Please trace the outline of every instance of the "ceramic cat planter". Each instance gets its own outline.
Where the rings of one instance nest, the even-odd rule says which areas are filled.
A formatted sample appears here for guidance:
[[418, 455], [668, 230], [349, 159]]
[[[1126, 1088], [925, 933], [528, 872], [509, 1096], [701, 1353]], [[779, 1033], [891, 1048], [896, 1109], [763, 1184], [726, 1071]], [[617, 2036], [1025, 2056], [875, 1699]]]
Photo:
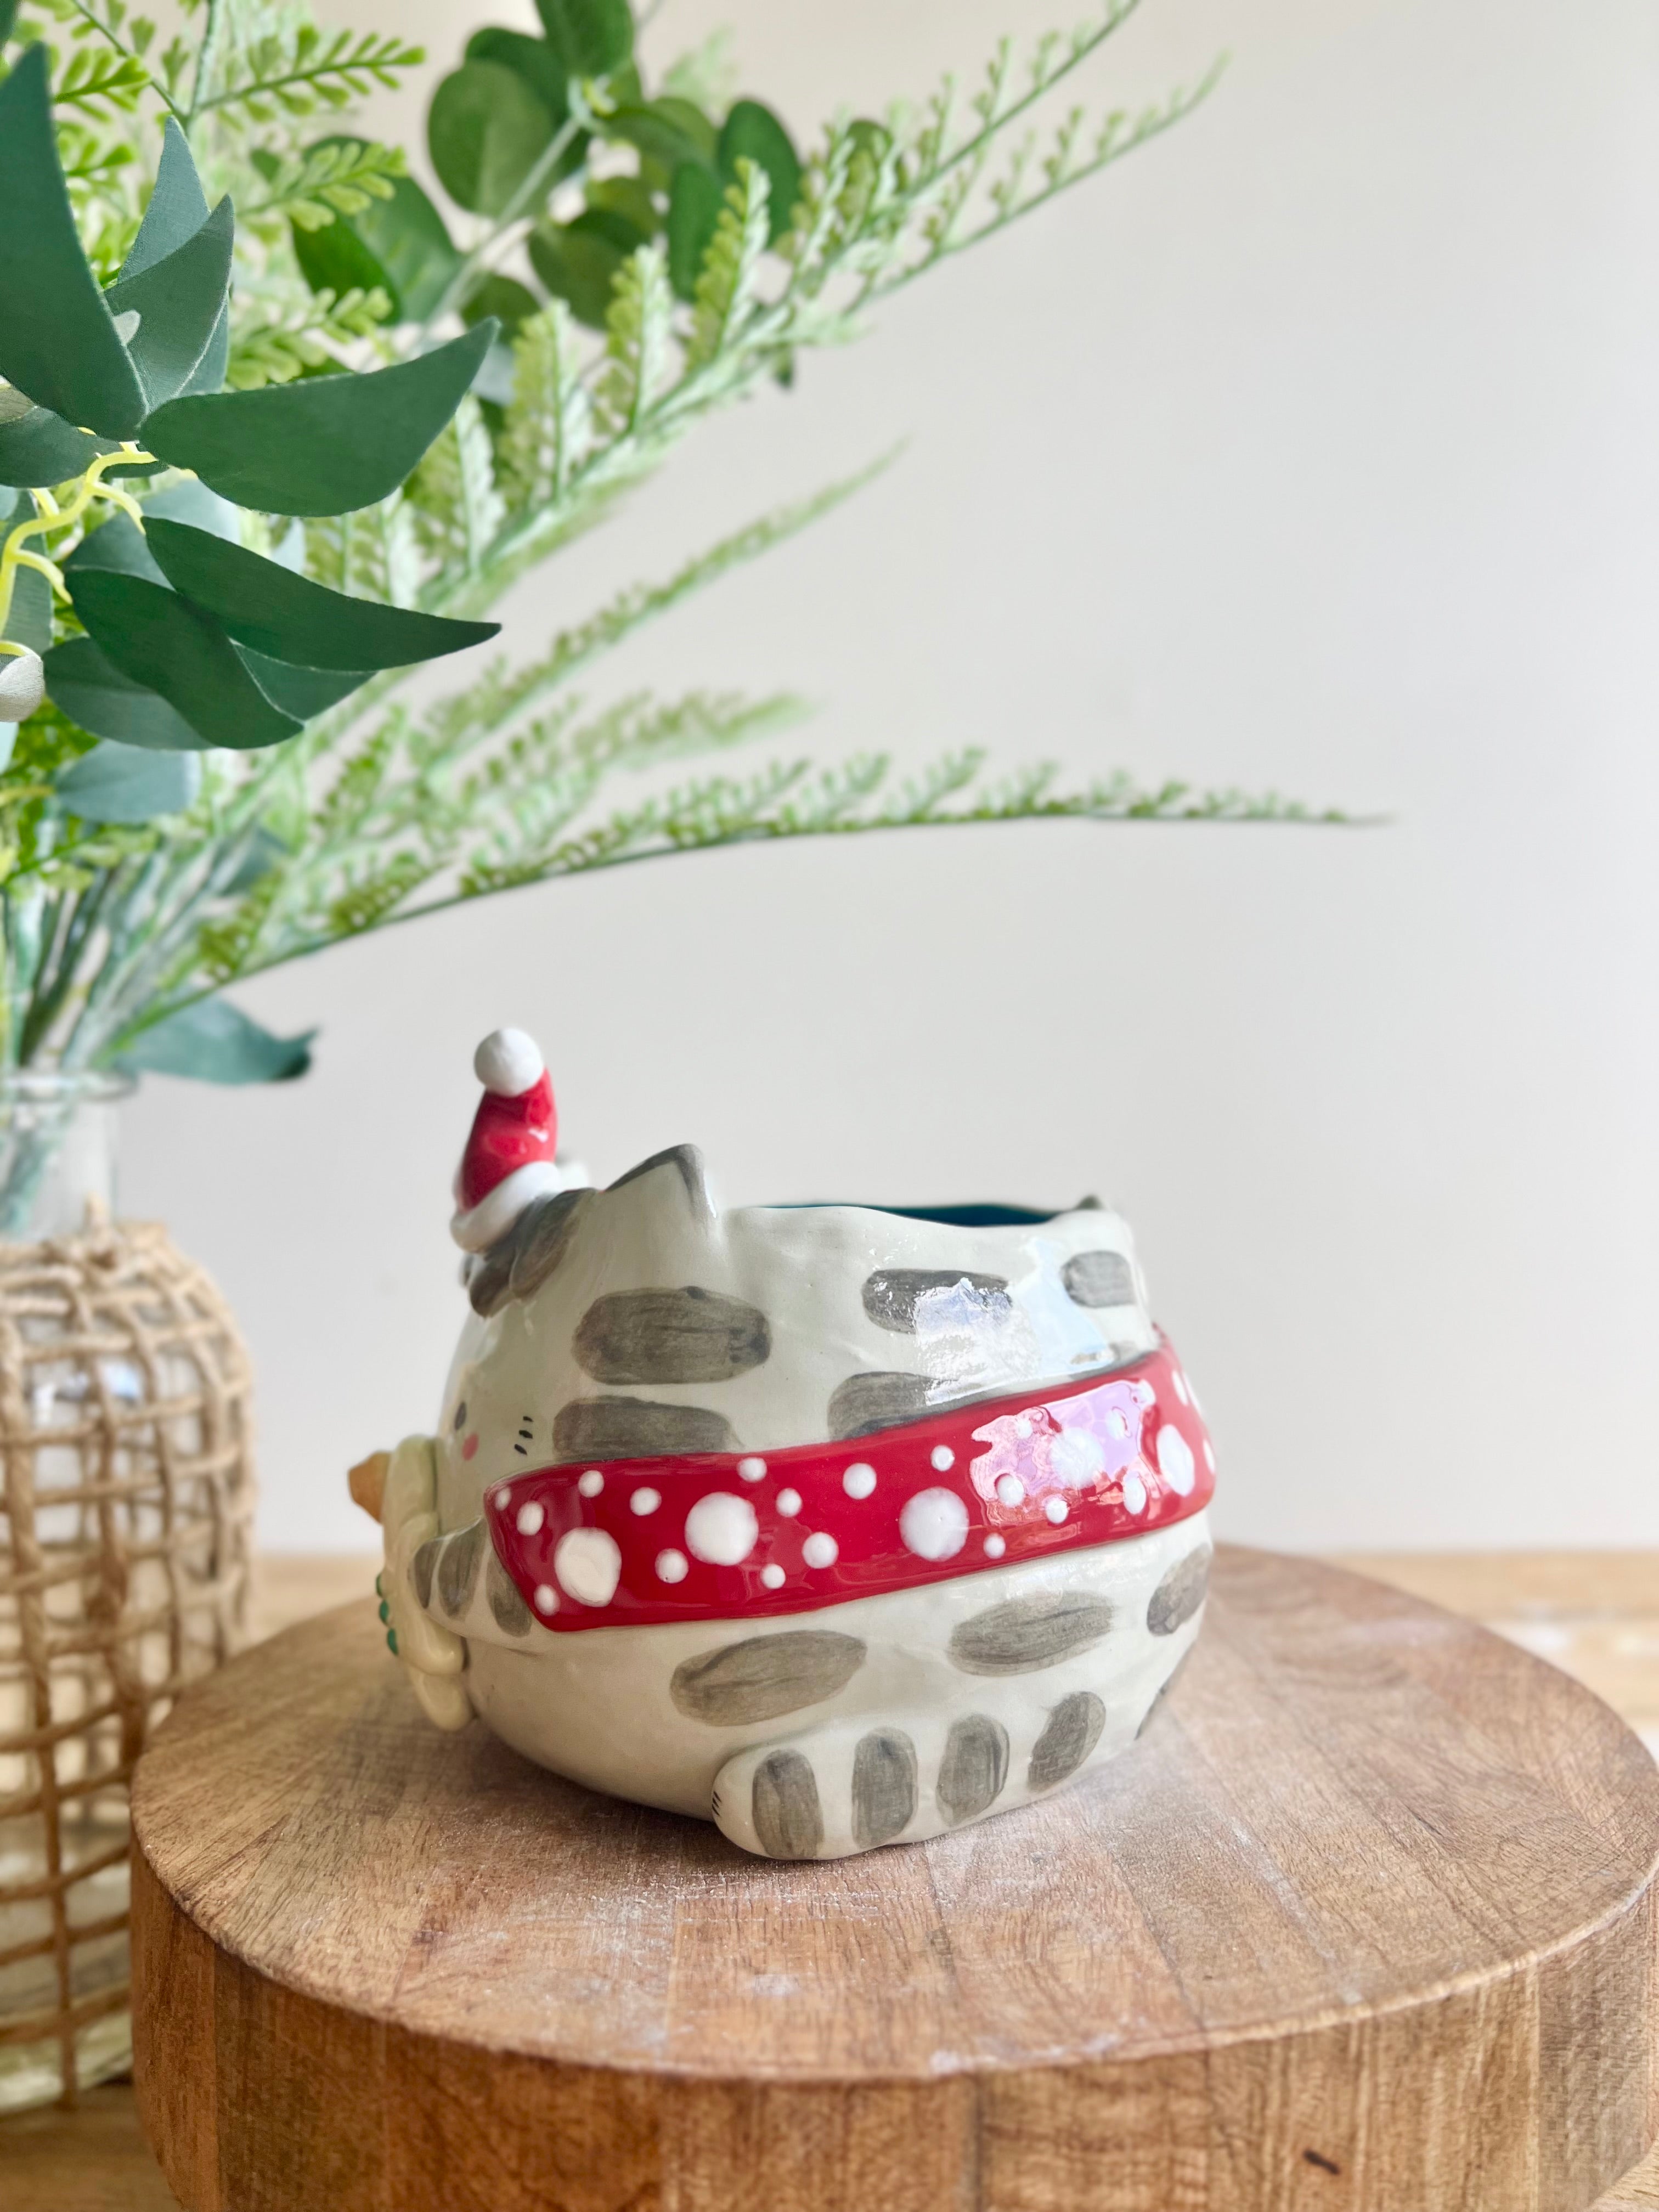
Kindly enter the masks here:
[[525, 1756], [592, 1788], [708, 1820], [743, 1849], [777, 1858], [829, 1857], [934, 1836], [1030, 1801], [1121, 1751], [1136, 1736], [1198, 1633], [1207, 1576], [1213, 1455], [1188, 1383], [1152, 1322], [1127, 1226], [1092, 1200], [1053, 1216], [993, 1206], [909, 1212], [850, 1206], [720, 1209], [693, 1147], [662, 1152], [605, 1190], [571, 1187], [554, 1158], [552, 1092], [531, 1041], [504, 1031], [479, 1048], [486, 1094], [457, 1186], [471, 1304], [434, 1437], [410, 1438], [391, 1455], [382, 1498], [389, 1637], [432, 1719], [458, 1728], [475, 1716]]

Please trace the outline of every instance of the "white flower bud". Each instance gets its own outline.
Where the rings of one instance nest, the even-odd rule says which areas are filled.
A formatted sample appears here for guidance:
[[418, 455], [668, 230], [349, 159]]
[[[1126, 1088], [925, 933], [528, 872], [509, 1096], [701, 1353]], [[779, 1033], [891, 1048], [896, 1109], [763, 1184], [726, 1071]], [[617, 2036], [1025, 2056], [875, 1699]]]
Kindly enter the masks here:
[[37, 711], [45, 699], [44, 671], [40, 654], [27, 648], [16, 653], [0, 655], [0, 721], [19, 723]]

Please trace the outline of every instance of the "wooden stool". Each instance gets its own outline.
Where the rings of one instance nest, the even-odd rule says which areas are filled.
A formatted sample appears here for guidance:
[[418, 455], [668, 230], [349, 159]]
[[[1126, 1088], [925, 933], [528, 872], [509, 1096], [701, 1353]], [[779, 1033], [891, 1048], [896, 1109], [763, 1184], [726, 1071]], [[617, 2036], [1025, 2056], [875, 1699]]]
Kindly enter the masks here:
[[138, 2094], [150, 2140], [191, 2212], [1584, 2212], [1659, 2133], [1654, 2041], [1659, 1776], [1638, 1740], [1586, 1690], [1516, 1647], [1411, 1598], [1311, 1561], [1223, 1548], [1204, 1636], [1174, 1692], [1125, 1758], [1053, 1799], [937, 1842], [824, 1864], [747, 1859], [708, 1826], [596, 1796], [526, 1765], [478, 1728], [444, 1737], [421, 1719], [367, 1603], [340, 1608], [248, 1653], [185, 1701], [138, 1770], [134, 1931]]

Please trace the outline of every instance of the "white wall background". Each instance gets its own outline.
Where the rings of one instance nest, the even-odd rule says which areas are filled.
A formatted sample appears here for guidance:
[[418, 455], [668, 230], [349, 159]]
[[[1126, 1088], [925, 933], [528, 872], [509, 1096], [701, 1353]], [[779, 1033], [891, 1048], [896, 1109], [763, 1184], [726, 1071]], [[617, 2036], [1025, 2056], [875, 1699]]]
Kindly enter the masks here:
[[[906, 458], [852, 507], [655, 630], [630, 655], [628, 682], [799, 687], [822, 705], [803, 738], [827, 757], [878, 744], [916, 759], [956, 745], [1290, 792], [1393, 815], [1374, 830], [1041, 826], [714, 854], [529, 891], [274, 975], [242, 996], [270, 1024], [324, 1026], [310, 1080], [259, 1094], [151, 1081], [131, 1114], [124, 1197], [209, 1263], [241, 1314], [258, 1364], [265, 1540], [288, 1549], [372, 1542], [343, 1494], [348, 1462], [430, 1418], [462, 1304], [445, 1231], [448, 1178], [472, 1108], [471, 1044], [497, 1022], [532, 1027], [553, 1061], [568, 1138], [605, 1178], [669, 1141], [700, 1142], [728, 1199], [1110, 1196], [1136, 1223], [1164, 1318], [1203, 1387], [1222, 1459], [1224, 1530], [1289, 1547], [1659, 1543], [1655, 1032], [1659, 155], [1654, 11], [1633, 0], [1565, 9], [1550, 0], [1152, 0], [1093, 75], [1103, 98], [1150, 96], [1230, 46], [1234, 66], [1206, 110], [1157, 147], [892, 306], [863, 348], [805, 362], [798, 386], [707, 428], [619, 520], [520, 592], [508, 625], [519, 647], [784, 496], [804, 493], [908, 434]], [[867, 108], [1048, 19], [1042, 0], [672, 0], [649, 35], [658, 59], [730, 20], [751, 83], [805, 134], [842, 100]], [[475, 16], [435, 0], [379, 2], [449, 66]]]

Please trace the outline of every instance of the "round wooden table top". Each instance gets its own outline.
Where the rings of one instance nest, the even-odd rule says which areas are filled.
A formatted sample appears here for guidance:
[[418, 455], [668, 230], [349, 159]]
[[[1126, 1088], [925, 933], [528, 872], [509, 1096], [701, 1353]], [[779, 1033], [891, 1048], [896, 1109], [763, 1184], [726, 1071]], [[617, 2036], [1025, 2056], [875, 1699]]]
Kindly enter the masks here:
[[322, 1616], [246, 1655], [186, 1698], [141, 1763], [132, 1799], [141, 1860], [134, 1912], [140, 2100], [164, 2168], [191, 2212], [397, 2207], [397, 2212], [1212, 2212], [1324, 2206], [1358, 2212], [1583, 2212], [1659, 2133], [1653, 2042], [1659, 1774], [1637, 1739], [1589, 1692], [1522, 1650], [1402, 1594], [1315, 1562], [1223, 1547], [1204, 1633], [1177, 1686], [1133, 1751], [1050, 1800], [936, 1841], [822, 1864], [751, 1859], [706, 1826], [593, 1795], [526, 1764], [477, 1725], [447, 1737], [422, 1718], [366, 1603]]

